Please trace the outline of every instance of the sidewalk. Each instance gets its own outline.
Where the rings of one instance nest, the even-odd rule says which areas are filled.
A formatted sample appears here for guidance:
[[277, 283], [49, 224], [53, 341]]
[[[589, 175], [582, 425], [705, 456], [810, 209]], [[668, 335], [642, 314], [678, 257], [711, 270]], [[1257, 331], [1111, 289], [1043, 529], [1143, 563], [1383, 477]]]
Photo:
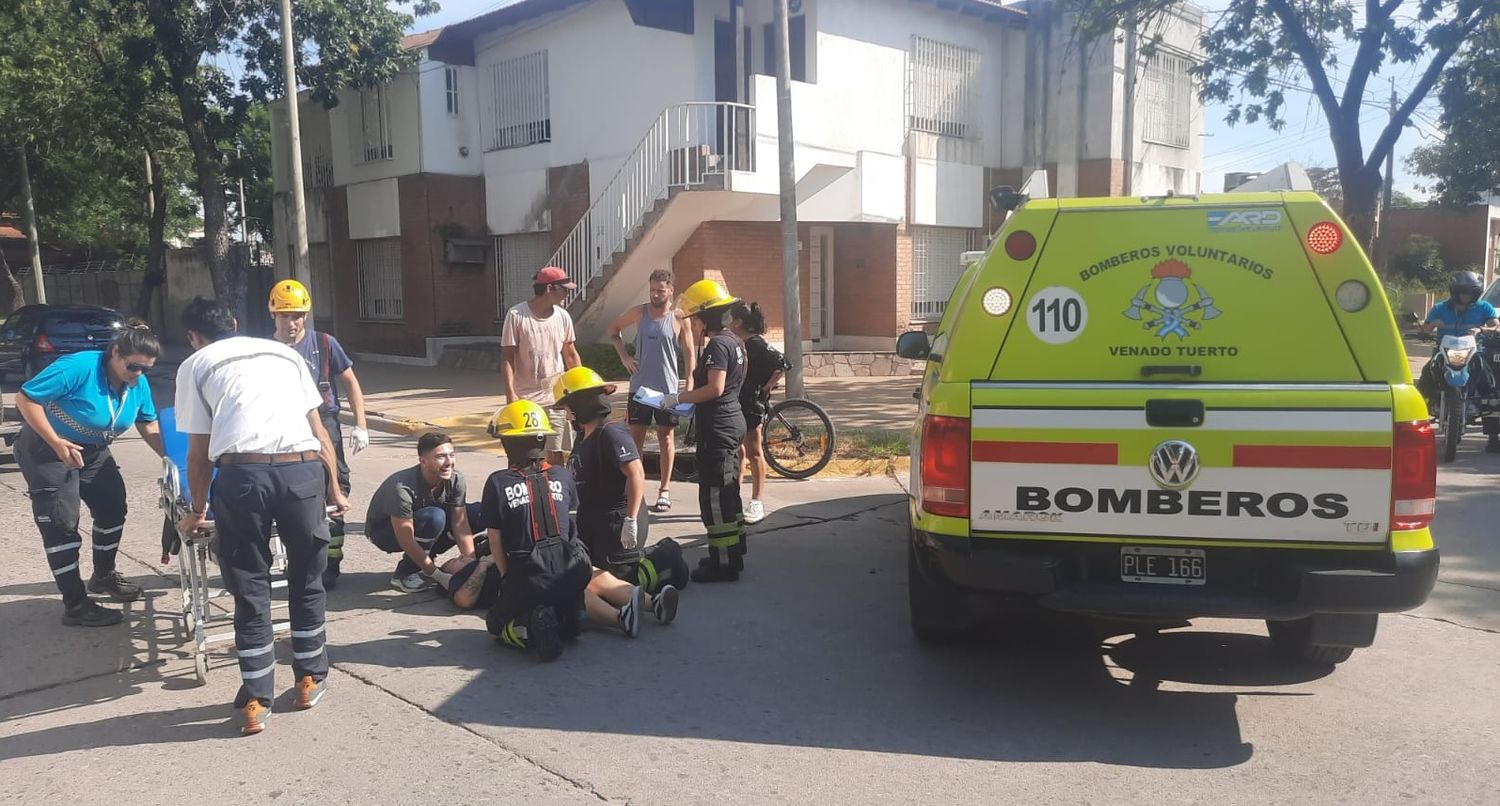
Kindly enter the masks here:
[[[398, 433], [416, 433], [434, 426], [448, 431], [460, 447], [499, 449], [484, 431], [489, 418], [503, 402], [502, 381], [497, 373], [439, 367], [421, 367], [362, 361], [356, 368], [365, 396], [371, 427]], [[912, 395], [921, 381], [917, 375], [887, 377], [811, 378], [806, 380], [807, 396], [826, 409], [838, 429], [901, 431], [909, 430], [917, 407]], [[616, 394], [617, 408], [623, 410], [623, 395]]]

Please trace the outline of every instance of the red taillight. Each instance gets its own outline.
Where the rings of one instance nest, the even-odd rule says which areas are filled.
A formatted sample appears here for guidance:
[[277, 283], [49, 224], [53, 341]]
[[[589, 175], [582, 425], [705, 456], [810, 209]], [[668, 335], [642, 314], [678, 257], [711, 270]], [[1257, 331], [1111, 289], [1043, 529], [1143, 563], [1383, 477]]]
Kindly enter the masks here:
[[1007, 256], [1016, 261], [1025, 261], [1032, 257], [1036, 248], [1036, 238], [1029, 231], [1019, 230], [1008, 235], [1005, 242], [1005, 249]]
[[51, 353], [56, 352], [56, 349], [45, 334], [38, 334], [35, 338], [33, 347], [34, 351], [42, 353]]
[[1313, 252], [1319, 255], [1329, 255], [1336, 251], [1342, 246], [1344, 238], [1342, 231], [1337, 224], [1329, 221], [1324, 221], [1313, 225], [1309, 230], [1306, 237], [1307, 246]]
[[921, 508], [930, 514], [965, 518], [969, 515], [970, 448], [970, 421], [966, 418], [929, 415], [924, 419], [921, 446]]
[[1435, 510], [1437, 454], [1433, 428], [1428, 421], [1396, 423], [1394, 431], [1392, 474], [1392, 505], [1391, 526], [1393, 530], [1413, 530], [1427, 527], [1433, 519]]

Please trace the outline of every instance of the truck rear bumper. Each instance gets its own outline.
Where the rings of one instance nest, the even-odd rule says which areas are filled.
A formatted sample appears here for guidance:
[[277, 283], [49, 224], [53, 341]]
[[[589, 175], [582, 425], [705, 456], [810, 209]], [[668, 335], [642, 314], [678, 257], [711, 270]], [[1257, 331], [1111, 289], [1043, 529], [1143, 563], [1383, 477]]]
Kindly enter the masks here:
[[1319, 613], [1375, 613], [1404, 611], [1422, 605], [1434, 585], [1439, 564], [1439, 550], [1380, 552], [1206, 547], [1206, 584], [1189, 586], [1128, 582], [1120, 580], [1120, 545], [960, 537], [912, 531], [913, 544], [924, 568], [939, 572], [950, 585], [968, 593], [1034, 597], [1046, 608], [1079, 613], [1184, 618], [1211, 617], [1291, 620]]

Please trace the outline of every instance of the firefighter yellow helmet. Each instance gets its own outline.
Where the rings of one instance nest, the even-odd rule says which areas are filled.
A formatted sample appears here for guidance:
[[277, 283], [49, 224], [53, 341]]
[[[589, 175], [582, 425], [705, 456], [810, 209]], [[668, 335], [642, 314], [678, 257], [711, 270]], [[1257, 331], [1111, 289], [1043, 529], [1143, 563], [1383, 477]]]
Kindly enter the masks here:
[[596, 389], [602, 389], [604, 394], [613, 394], [617, 386], [605, 382], [601, 376], [591, 368], [580, 366], [566, 371], [554, 384], [554, 397], [560, 404], [570, 395], [581, 392]]
[[728, 292], [722, 284], [709, 278], [694, 283], [685, 290], [681, 297], [680, 308], [684, 315], [691, 316], [710, 309], [731, 305], [739, 300]]
[[493, 437], [548, 436], [555, 434], [547, 415], [540, 405], [530, 400], [518, 400], [502, 408], [493, 415], [488, 425], [488, 432]]
[[271, 290], [268, 303], [269, 310], [272, 314], [281, 313], [308, 313], [312, 307], [312, 302], [310, 294], [300, 282], [293, 280], [284, 280], [276, 283]]

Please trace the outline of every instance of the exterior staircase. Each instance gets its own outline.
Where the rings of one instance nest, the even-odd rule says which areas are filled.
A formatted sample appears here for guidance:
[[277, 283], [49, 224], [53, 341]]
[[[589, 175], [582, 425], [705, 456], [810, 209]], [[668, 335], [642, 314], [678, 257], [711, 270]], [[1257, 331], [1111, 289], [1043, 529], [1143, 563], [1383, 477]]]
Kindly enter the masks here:
[[562, 267], [579, 288], [568, 307], [575, 320], [580, 320], [599, 299], [605, 286], [618, 274], [638, 247], [682, 194], [694, 191], [733, 191], [735, 172], [755, 172], [755, 107], [727, 102], [688, 102], [665, 109], [552, 256], [548, 265]]

